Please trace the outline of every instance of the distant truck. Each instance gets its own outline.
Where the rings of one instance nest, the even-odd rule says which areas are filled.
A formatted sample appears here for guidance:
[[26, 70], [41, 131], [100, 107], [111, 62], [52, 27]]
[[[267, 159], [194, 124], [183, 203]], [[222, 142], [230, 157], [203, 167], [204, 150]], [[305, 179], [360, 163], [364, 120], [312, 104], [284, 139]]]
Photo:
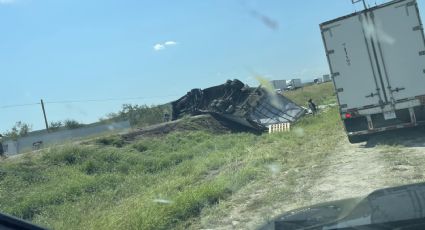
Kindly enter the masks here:
[[323, 79], [321, 78], [316, 78], [312, 81], [316, 84], [320, 84], [323, 83]]
[[302, 88], [303, 85], [302, 84], [301, 79], [290, 79], [292, 80], [287, 80], [286, 84], [287, 84], [286, 90], [294, 90], [300, 88]]
[[395, 129], [417, 126], [425, 124], [425, 42], [423, 29], [416, 0], [396, 0], [323, 23], [320, 26], [329, 65], [340, 109], [340, 113], [350, 142], [355, 143], [367, 140], [369, 134]]
[[331, 80], [331, 78], [329, 74], [325, 74], [327, 75], [323, 75], [322, 78], [322, 82], [327, 83], [325, 82], [330, 82]]
[[286, 81], [287, 80], [274, 80], [270, 81], [270, 82], [276, 91], [279, 92], [280, 90], [280, 92], [285, 90], [287, 86]]

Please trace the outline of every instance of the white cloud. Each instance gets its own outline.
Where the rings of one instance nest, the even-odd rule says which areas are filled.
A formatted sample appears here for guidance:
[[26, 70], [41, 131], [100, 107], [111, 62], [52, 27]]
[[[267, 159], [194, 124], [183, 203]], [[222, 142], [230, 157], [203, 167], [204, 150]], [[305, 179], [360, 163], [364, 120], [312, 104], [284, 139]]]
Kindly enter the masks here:
[[164, 49], [168, 46], [174, 46], [178, 44], [177, 42], [173, 41], [167, 41], [163, 43], [158, 43], [154, 45], [153, 49], [156, 51], [159, 51]]
[[158, 44], [160, 43], [156, 44], [155, 44], [153, 48], [154, 48], [155, 51], [158, 51], [166, 48], [165, 47], [163, 44]]
[[0, 4], [11, 4], [16, 2], [16, 0], [0, 0]]
[[173, 41], [167, 41], [163, 44], [169, 46], [177, 45], [177, 42]]

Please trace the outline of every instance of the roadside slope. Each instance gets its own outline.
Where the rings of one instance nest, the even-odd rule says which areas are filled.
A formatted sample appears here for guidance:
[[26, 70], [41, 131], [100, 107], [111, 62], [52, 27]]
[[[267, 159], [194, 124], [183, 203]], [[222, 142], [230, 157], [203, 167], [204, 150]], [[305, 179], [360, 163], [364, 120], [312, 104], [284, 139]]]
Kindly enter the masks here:
[[[424, 131], [420, 129], [413, 132], [405, 131], [373, 138], [367, 143], [352, 145], [348, 143], [336, 108], [325, 108], [316, 116], [306, 116], [296, 124], [291, 132], [257, 135], [249, 133], [219, 133], [208, 130], [196, 130], [173, 132], [157, 136], [147, 136], [128, 141], [117, 135], [107, 136], [68, 145], [54, 147], [40, 151], [36, 154], [25, 154], [21, 157], [0, 161], [0, 196], [3, 200], [0, 204], [0, 211], [5, 212], [54, 229], [211, 229], [252, 229], [277, 215], [292, 209], [325, 201], [365, 195], [374, 189], [390, 186], [424, 181], [425, 147]], [[303, 93], [310, 90], [317, 91], [318, 104], [333, 100], [332, 89], [327, 85], [317, 85], [290, 93], [300, 102], [304, 101]]]
[[[273, 181], [286, 173], [286, 181], [276, 184], [280, 189], [272, 198], [286, 194], [290, 197], [303, 168], [310, 168], [326, 157], [338, 141], [340, 132], [333, 132], [341, 128], [336, 109], [333, 108], [317, 116], [307, 116], [298, 123], [293, 132], [257, 135], [249, 133], [230, 133], [218, 134], [207, 131], [192, 131], [176, 132], [157, 137], [145, 137], [129, 142], [118, 136], [107, 136], [88, 141], [46, 149], [34, 154], [25, 154], [21, 157], [0, 162], [0, 196], [4, 200], [0, 204], [0, 211], [55, 229], [145, 229], [196, 228], [204, 213], [224, 204], [237, 205], [240, 201], [233, 202], [240, 194]], [[255, 205], [262, 206], [261, 200], [252, 199]], [[328, 142], [323, 142], [317, 137], [328, 136]]]
[[425, 181], [425, 134], [425, 128], [396, 131], [372, 137], [368, 142], [352, 145], [346, 140], [345, 136], [341, 136], [340, 141], [326, 157], [311, 167], [303, 167], [296, 169], [297, 175], [291, 189], [287, 189], [292, 183], [288, 183], [288, 172], [281, 172], [272, 179], [263, 181], [263, 185], [253, 184], [233, 196], [231, 203], [222, 205], [227, 207], [220, 217], [218, 210], [210, 216], [205, 216], [201, 228], [208, 229], [254, 229], [260, 224], [278, 215], [296, 208], [312, 205], [323, 202], [365, 196], [378, 189], [421, 182]]
[[[0, 211], [55, 229], [143, 229], [198, 228], [202, 226], [227, 226], [208, 224], [212, 217], [217, 216], [236, 215], [246, 203], [247, 210], [267, 208], [284, 195], [289, 200], [297, 194], [297, 185], [308, 170], [318, 164], [331, 152], [343, 136], [336, 108], [331, 108], [316, 116], [307, 116], [297, 123], [293, 132], [257, 135], [250, 133], [217, 133], [198, 125], [196, 130], [184, 130], [157, 136], [146, 136], [132, 140], [127, 140], [118, 135], [107, 136], [42, 150], [36, 153], [23, 154], [22, 157], [10, 159], [0, 162], [0, 196], [3, 200], [0, 204]], [[330, 92], [319, 90], [321, 94], [332, 97]], [[323, 142], [321, 137], [326, 137], [327, 141]], [[264, 218], [257, 218], [258, 223]]]

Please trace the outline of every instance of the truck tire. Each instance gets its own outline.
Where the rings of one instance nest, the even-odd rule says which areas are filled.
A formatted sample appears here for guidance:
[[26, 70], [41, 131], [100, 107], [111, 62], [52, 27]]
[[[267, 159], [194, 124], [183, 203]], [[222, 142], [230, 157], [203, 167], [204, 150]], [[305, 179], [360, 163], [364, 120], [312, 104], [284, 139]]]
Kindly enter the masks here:
[[358, 135], [354, 136], [348, 136], [348, 139], [351, 144], [359, 143], [367, 141], [370, 138], [366, 135]]

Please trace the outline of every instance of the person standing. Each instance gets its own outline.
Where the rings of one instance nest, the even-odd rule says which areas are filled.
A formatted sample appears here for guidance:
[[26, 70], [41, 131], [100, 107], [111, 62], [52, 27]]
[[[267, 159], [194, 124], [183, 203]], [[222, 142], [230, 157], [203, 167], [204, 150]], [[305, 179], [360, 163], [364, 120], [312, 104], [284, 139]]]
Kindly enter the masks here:
[[170, 118], [170, 117], [168, 113], [164, 113], [163, 118], [163, 122], [169, 122]]
[[308, 105], [311, 110], [313, 115], [315, 115], [317, 112], [317, 107], [315, 103], [313, 102], [311, 98], [308, 100]]

